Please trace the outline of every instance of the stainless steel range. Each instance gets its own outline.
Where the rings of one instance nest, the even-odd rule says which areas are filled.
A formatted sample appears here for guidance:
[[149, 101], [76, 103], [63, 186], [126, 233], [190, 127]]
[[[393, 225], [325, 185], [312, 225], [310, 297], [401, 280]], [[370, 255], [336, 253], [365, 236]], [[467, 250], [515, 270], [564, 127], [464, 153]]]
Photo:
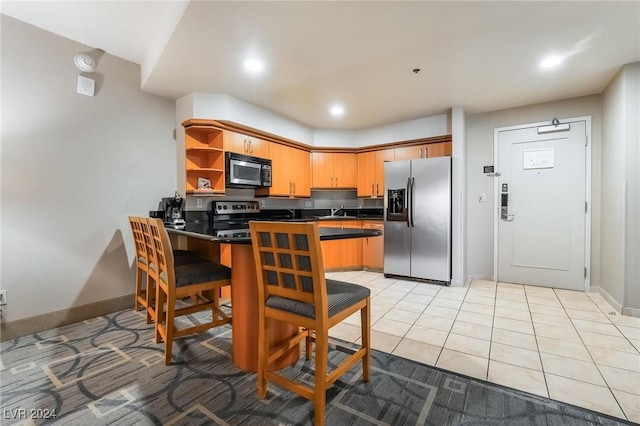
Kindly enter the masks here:
[[226, 238], [244, 238], [249, 237], [249, 227], [248, 222], [251, 220], [256, 220], [261, 218], [259, 201], [213, 201], [211, 207], [211, 215], [212, 235], [217, 237]]

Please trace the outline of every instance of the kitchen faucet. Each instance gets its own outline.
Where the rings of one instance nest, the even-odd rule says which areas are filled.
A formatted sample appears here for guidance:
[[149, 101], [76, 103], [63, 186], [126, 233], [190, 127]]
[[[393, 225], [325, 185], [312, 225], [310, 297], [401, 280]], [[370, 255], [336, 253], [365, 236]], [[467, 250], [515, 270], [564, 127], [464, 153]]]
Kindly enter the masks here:
[[[344, 205], [341, 205], [340, 208], [334, 209], [335, 208], [331, 208], [331, 216], [336, 216], [336, 213], [343, 209], [344, 209]], [[346, 212], [344, 212], [345, 217], [346, 216]]]

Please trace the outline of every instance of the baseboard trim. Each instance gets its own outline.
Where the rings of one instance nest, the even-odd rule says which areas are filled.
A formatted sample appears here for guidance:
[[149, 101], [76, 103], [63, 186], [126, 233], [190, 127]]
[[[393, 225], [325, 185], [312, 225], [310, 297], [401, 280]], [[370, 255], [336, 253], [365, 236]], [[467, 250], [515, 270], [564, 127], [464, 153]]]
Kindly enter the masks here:
[[615, 309], [617, 313], [622, 314], [623, 314], [623, 310], [622, 305], [618, 302], [611, 296], [601, 287], [597, 286], [591, 286], [589, 291], [593, 291], [598, 293]]
[[640, 309], [636, 308], [626, 308], [626, 307], [622, 309], [622, 314], [624, 315], [636, 317], [640, 317]]
[[463, 280], [452, 279], [450, 282], [450, 286], [453, 287], [464, 287], [465, 283], [465, 281]]
[[5, 341], [51, 329], [75, 323], [122, 310], [127, 309], [133, 309], [134, 295], [133, 294], [111, 299], [95, 302], [66, 309], [0, 324], [0, 341]]

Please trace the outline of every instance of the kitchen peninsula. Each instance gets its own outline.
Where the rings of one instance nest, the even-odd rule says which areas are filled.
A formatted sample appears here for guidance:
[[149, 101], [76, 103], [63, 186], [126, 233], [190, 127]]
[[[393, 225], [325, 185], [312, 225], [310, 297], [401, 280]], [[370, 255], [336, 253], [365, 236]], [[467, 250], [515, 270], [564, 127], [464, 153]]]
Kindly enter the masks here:
[[[187, 237], [187, 247], [200, 246], [203, 241], [212, 244], [226, 243], [231, 244], [233, 263], [231, 281], [232, 319], [232, 345], [233, 361], [239, 368], [249, 371], [257, 371], [258, 336], [257, 299], [257, 278], [250, 236], [230, 237], [219, 237], [206, 232], [195, 232], [187, 227], [185, 230], [167, 229], [170, 234]], [[382, 235], [382, 230], [372, 229], [319, 227], [320, 241], [373, 237]], [[296, 326], [273, 320], [270, 328], [272, 332], [270, 338], [274, 344], [298, 332]], [[283, 357], [275, 364], [275, 368], [283, 368], [296, 362], [299, 357], [299, 349], [296, 345], [290, 353]]]

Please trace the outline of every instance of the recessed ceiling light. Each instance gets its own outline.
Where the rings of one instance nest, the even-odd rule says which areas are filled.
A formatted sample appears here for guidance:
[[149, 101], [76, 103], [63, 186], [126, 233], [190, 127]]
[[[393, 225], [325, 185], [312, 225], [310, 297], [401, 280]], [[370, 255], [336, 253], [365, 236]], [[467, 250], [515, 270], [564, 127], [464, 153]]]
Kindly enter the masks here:
[[245, 69], [249, 72], [256, 74], [262, 72], [264, 69], [264, 62], [259, 59], [255, 58], [249, 58], [244, 61], [243, 65]]
[[550, 55], [542, 60], [539, 64], [540, 69], [550, 69], [554, 68], [558, 66], [563, 62], [565, 58], [563, 56], [557, 55]]
[[344, 115], [345, 111], [345, 109], [342, 105], [336, 104], [337, 105], [333, 105], [330, 109], [330, 114], [333, 116], [338, 117]]

